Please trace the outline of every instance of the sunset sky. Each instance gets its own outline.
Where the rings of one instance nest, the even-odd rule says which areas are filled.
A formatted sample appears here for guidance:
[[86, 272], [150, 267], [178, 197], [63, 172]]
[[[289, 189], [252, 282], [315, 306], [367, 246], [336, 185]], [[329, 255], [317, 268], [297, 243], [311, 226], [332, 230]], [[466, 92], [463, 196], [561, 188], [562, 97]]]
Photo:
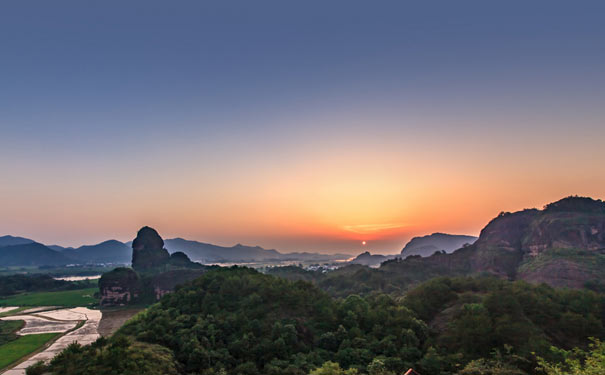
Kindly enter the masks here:
[[398, 253], [410, 237], [437, 232], [477, 235], [483, 226], [500, 212], [540, 206], [573, 193], [605, 199], [605, 1], [480, 1], [366, 2], [350, 1], [203, 1], [159, 2], [5, 1], [0, 7], [0, 233], [29, 237], [48, 244], [72, 245], [91, 244], [108, 239], [131, 240], [142, 225], [154, 226], [164, 238], [180, 237], [224, 245], [241, 243], [286, 251]]

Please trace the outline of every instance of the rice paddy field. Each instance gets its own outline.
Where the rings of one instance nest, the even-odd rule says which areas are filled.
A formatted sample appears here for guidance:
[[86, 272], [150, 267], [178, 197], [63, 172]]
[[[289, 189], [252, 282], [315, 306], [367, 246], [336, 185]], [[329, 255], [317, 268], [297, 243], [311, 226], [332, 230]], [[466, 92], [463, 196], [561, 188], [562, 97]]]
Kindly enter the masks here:
[[26, 293], [3, 298], [0, 299], [0, 306], [61, 306], [66, 307], [89, 306], [94, 304], [98, 301], [93, 295], [98, 291], [98, 287], [91, 288], [53, 292], [42, 292]]
[[16, 339], [0, 346], [0, 370], [43, 347], [47, 343], [60, 334], [58, 333], [43, 333], [45, 334], [40, 334], [20, 336]]

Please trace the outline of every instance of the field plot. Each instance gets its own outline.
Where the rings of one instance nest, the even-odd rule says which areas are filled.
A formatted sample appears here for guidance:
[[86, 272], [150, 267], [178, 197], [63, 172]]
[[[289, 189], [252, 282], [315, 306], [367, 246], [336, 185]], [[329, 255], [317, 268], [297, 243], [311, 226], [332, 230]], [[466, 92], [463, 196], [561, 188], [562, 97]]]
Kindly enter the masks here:
[[[58, 333], [45, 333], [47, 334], [42, 334], [22, 336], [15, 340], [4, 345], [0, 346], [0, 369], [5, 367], [25, 356], [35, 351], [41, 347], [46, 343], [58, 335]], [[5, 373], [9, 375], [9, 372]]]
[[10, 306], [8, 307], [0, 307], [0, 314], [5, 313], [18, 309], [18, 307], [14, 306]]
[[[0, 346], [0, 369], [6, 367], [41, 348], [47, 343], [61, 334], [67, 332], [64, 336], [59, 337], [47, 348], [4, 372], [5, 375], [24, 375], [27, 367], [39, 361], [46, 361], [51, 359], [71, 343], [76, 342], [85, 345], [92, 343], [99, 337], [98, 326], [102, 316], [100, 311], [81, 307], [53, 310], [47, 308], [40, 309], [35, 309], [36, 313], [15, 315], [1, 318], [5, 321], [24, 321], [26, 325], [15, 333], [21, 336], [7, 344]], [[78, 328], [79, 323], [83, 325]]]
[[17, 334], [22, 336], [34, 334], [49, 333], [62, 333], [75, 328], [78, 323], [78, 319], [60, 320], [52, 320], [34, 315], [12, 315], [14, 316], [3, 317], [2, 320], [7, 321], [12, 320], [25, 321], [25, 327], [18, 331]]
[[67, 307], [88, 306], [97, 302], [97, 299], [94, 298], [94, 294], [99, 290], [96, 287], [92, 288], [54, 292], [47, 292], [27, 293], [0, 299], [0, 306], [60, 306]]

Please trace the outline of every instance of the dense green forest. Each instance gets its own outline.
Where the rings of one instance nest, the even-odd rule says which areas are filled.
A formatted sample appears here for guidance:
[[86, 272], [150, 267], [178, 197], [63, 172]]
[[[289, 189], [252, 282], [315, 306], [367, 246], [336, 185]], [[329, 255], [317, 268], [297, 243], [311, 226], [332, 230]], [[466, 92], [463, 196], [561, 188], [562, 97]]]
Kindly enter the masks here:
[[[301, 374], [401, 374], [411, 367], [423, 374], [523, 374], [544, 373], [536, 368], [565, 362], [564, 351], [574, 348], [589, 349], [589, 337], [604, 338], [605, 301], [604, 296], [591, 291], [562, 290], [493, 278], [442, 278], [431, 280], [410, 291], [405, 297], [395, 298], [386, 294], [350, 295], [344, 298], [333, 298], [312, 284], [304, 281], [291, 281], [263, 274], [248, 268], [218, 269], [180, 287], [128, 323], [110, 339], [101, 339], [87, 348], [73, 345], [54, 359], [48, 367], [39, 365], [30, 374], [49, 372], [56, 374]], [[553, 352], [551, 345], [562, 349]]]
[[385, 268], [375, 269], [360, 265], [349, 265], [344, 267], [328, 272], [306, 270], [298, 266], [275, 267], [267, 269], [268, 274], [295, 281], [301, 280], [311, 282], [334, 297], [345, 297], [352, 294], [364, 295], [375, 294], [390, 294], [394, 296], [402, 296], [409, 287], [431, 277], [430, 273], [416, 275], [409, 272], [390, 272]]

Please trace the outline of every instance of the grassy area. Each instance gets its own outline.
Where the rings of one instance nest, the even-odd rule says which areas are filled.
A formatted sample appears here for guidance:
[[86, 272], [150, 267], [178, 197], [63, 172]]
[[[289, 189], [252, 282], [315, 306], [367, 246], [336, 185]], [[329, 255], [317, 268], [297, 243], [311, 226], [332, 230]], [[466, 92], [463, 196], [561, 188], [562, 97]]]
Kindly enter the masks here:
[[62, 306], [69, 307], [88, 306], [97, 302], [97, 298], [94, 298], [94, 294], [98, 292], [98, 288], [86, 288], [86, 289], [52, 292], [47, 292], [25, 293], [0, 299], [0, 306]]
[[21, 320], [17, 320], [15, 321], [0, 321], [0, 346], [1, 346], [9, 342], [17, 339], [19, 337], [14, 333], [24, 326], [25, 322]]
[[34, 352], [40, 348], [46, 343], [56, 337], [60, 333], [46, 333], [42, 334], [21, 336], [17, 339], [1, 346], [0, 347], [0, 369], [2, 369], [17, 361], [23, 357], [28, 355]]

